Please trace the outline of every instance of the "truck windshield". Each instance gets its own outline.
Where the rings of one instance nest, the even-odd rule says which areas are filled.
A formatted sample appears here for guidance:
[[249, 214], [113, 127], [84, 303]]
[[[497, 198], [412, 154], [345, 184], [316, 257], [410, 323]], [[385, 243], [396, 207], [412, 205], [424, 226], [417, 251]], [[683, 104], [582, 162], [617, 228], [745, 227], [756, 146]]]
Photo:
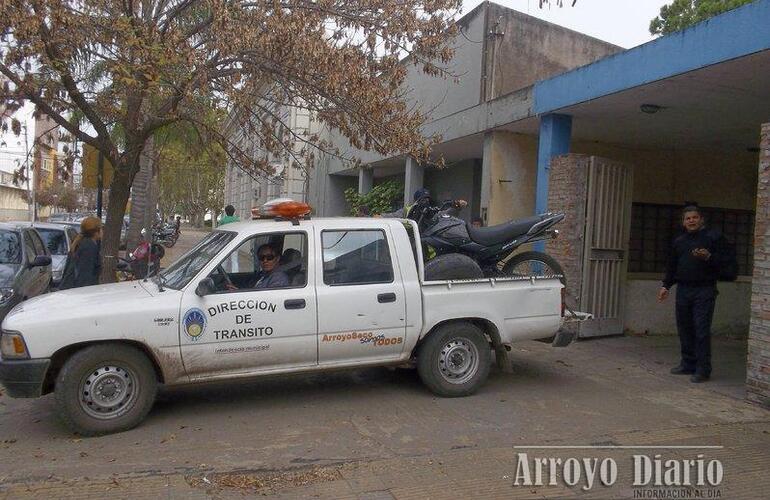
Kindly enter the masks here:
[[222, 231], [216, 231], [211, 233], [198, 243], [197, 245], [162, 272], [163, 285], [169, 288], [176, 289], [180, 289], [187, 285], [200, 271], [213, 258], [235, 237], [237, 233]]

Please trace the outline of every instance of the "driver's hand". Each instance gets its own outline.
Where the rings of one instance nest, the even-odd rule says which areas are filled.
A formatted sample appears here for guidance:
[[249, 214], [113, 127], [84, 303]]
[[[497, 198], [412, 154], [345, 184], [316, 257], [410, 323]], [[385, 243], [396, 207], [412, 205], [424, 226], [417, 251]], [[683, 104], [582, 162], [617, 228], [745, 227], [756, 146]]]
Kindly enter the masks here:
[[238, 290], [238, 287], [231, 283], [226, 283], [225, 286], [226, 289], [230, 291]]

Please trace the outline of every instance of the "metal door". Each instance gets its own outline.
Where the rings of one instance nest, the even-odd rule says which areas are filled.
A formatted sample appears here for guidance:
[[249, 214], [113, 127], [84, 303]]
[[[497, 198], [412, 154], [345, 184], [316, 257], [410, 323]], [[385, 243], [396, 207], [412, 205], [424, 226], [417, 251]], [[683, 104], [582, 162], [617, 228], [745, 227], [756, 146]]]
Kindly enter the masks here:
[[591, 157], [588, 177], [584, 256], [580, 310], [593, 313], [594, 319], [580, 323], [580, 337], [588, 337], [623, 334], [624, 300], [631, 212], [633, 169], [629, 165], [597, 157]]

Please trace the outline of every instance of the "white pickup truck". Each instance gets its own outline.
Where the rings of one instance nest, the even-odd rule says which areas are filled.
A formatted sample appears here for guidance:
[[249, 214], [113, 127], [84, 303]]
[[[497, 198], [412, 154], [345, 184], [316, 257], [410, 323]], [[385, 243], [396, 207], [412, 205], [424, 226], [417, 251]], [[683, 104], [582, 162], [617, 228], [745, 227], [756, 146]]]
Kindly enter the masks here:
[[556, 278], [522, 278], [426, 281], [416, 225], [410, 221], [390, 219], [337, 218], [287, 221], [257, 221], [228, 224], [208, 235], [154, 279], [95, 286], [52, 293], [21, 303], [3, 320], [0, 341], [0, 380], [11, 397], [38, 397], [53, 391], [64, 423], [85, 436], [126, 430], [140, 423], [151, 409], [160, 383], [167, 386], [268, 375], [369, 366], [414, 363], [427, 388], [442, 396], [465, 396], [477, 390], [487, 378], [494, 350], [500, 362], [514, 341], [558, 336], [553, 345], [567, 345], [573, 337], [560, 329], [563, 322], [563, 284]]

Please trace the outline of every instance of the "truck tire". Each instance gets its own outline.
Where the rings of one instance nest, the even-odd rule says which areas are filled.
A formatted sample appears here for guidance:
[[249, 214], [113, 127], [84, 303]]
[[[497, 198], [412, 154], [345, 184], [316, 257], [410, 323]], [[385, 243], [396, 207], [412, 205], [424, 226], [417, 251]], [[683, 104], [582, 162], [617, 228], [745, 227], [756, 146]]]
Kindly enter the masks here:
[[91, 436], [124, 431], [135, 427], [146, 417], [154, 402], [157, 391], [157, 381], [154, 367], [144, 353], [128, 345], [100, 344], [80, 350], [67, 360], [58, 375], [55, 387], [55, 396], [59, 414], [64, 423], [74, 431], [84, 436]]
[[417, 361], [418, 372], [423, 383], [434, 393], [443, 397], [459, 397], [471, 395], [478, 390], [488, 377], [491, 363], [491, 351], [489, 342], [481, 329], [469, 322], [455, 322], [441, 326], [429, 335], [420, 348]]
[[425, 278], [427, 281], [446, 280], [479, 279], [485, 277], [478, 263], [466, 255], [455, 253], [440, 255], [432, 259], [425, 264]]
[[[502, 271], [504, 275], [513, 277], [518, 276], [525, 276], [525, 274], [517, 271], [516, 267], [528, 262], [542, 265], [542, 270], [540, 271], [542, 275], [560, 275], [562, 284], [566, 285], [566, 278], [563, 270], [560, 264], [552, 257], [546, 253], [535, 251], [527, 251], [516, 255], [509, 260], [504, 266]], [[529, 271], [526, 276], [533, 275]]]

